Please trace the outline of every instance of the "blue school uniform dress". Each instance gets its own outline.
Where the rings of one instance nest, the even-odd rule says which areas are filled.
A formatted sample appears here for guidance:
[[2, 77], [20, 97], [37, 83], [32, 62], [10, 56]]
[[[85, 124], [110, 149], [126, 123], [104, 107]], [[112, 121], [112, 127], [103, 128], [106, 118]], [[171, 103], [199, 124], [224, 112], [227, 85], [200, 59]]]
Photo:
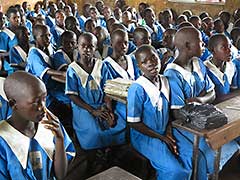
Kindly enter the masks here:
[[[96, 109], [104, 105], [104, 95], [103, 87], [107, 79], [112, 78], [105, 64], [102, 63], [102, 60], [96, 60], [94, 67], [90, 75], [75, 62], [71, 63], [68, 68], [66, 78], [66, 89], [65, 93], [69, 95], [76, 95], [80, 97], [83, 101], [91, 106]], [[77, 136], [79, 142], [82, 148], [87, 150], [92, 149], [101, 148], [114, 145], [121, 144], [125, 143], [125, 134], [123, 130], [125, 127], [125, 123], [117, 120], [117, 125], [113, 128], [105, 130], [101, 130], [97, 118], [92, 115], [85, 109], [79, 106], [72, 102], [73, 118], [73, 128]]]
[[207, 47], [205, 47], [200, 57], [200, 60], [204, 61], [212, 57], [212, 53], [209, 51]]
[[15, 46], [18, 42], [16, 37], [14, 33], [9, 29], [7, 28], [2, 29], [4, 30], [0, 30], [0, 52], [7, 52], [9, 51], [11, 47]]
[[[161, 83], [161, 90], [155, 85], [146, 78], [141, 75], [130, 87], [128, 91], [128, 114], [127, 121], [131, 123], [136, 123], [141, 122], [154, 131], [159, 134], [164, 136], [166, 131], [167, 126], [169, 117], [169, 97], [170, 93], [169, 86], [167, 79], [163, 76], [159, 76]], [[131, 143], [136, 150], [149, 159], [152, 165], [157, 171], [157, 180], [163, 180], [190, 179], [190, 171], [185, 170], [177, 159], [172, 153], [169, 149], [165, 142], [157, 138], [153, 138], [143, 134], [136, 130], [131, 127], [130, 133], [131, 139]]]
[[82, 31], [86, 31], [85, 30], [84, 26], [87, 19], [85, 16], [81, 15], [82, 16], [78, 16], [77, 18], [79, 22], [80, 27]]
[[225, 63], [225, 67], [224, 72], [220, 71], [211, 61], [212, 60], [208, 60], [204, 62], [204, 64], [207, 68], [207, 73], [210, 78], [214, 84], [215, 86], [215, 91], [217, 96], [219, 97], [220, 95], [227, 94], [230, 92], [230, 88], [237, 88], [237, 82], [236, 77], [237, 79], [237, 73], [236, 68], [234, 63], [230, 61]]
[[11, 116], [12, 112], [12, 110], [8, 103], [8, 101], [6, 95], [4, 91], [4, 87], [3, 89], [5, 78], [1, 77], [0, 78], [0, 121], [3, 120], [7, 119]]
[[[13, 179], [24, 180], [28, 179], [37, 180], [55, 179], [53, 169], [54, 171], [53, 162], [55, 147], [55, 138], [50, 130], [44, 128], [44, 125], [39, 123], [37, 131], [34, 137], [30, 138], [26, 136], [13, 127], [6, 120], [0, 122], [0, 179]], [[64, 145], [67, 155], [68, 160], [72, 159], [74, 155], [74, 148], [73, 144], [68, 136], [62, 126], [61, 126], [64, 137]]]
[[10, 63], [11, 64], [19, 64], [23, 62], [26, 62], [27, 60], [27, 53], [18, 45], [15, 46], [10, 49], [9, 55]]
[[235, 65], [237, 73], [236, 83], [235, 83], [237, 86], [237, 88], [240, 88], [240, 59], [238, 58], [234, 59], [233, 59], [232, 63], [233, 62]]
[[[60, 49], [53, 55], [52, 64], [53, 69], [57, 70], [59, 71], [63, 69], [61, 68], [68, 67], [68, 65], [72, 63], [72, 62], [77, 60], [79, 56], [78, 55], [78, 50], [74, 51], [74, 58], [72, 61], [65, 52], [61, 49]], [[69, 104], [71, 103], [69, 98], [66, 94], [65, 96], [65, 84], [56, 82], [55, 84], [56, 84], [55, 90], [53, 94], [52, 95], [59, 101], [65, 104]]]
[[[138, 68], [133, 62], [130, 56], [126, 55], [126, 56], [128, 67], [127, 71], [122, 68], [118, 63], [113, 60], [110, 56], [106, 58], [103, 62], [108, 68], [111, 74], [113, 79], [120, 78], [126, 79], [129, 80], [136, 80], [139, 76], [140, 75], [139, 72], [140, 72]], [[120, 102], [116, 102], [114, 106], [114, 112], [117, 116], [118, 119], [116, 120], [126, 123], [126, 105]]]
[[148, 31], [151, 35], [151, 40], [154, 42], [161, 42], [163, 38], [163, 34], [165, 30], [163, 26], [157, 22], [156, 21], [153, 25], [153, 29], [147, 25], [144, 26]]
[[[197, 58], [193, 58], [192, 63], [192, 72], [186, 70], [180, 66], [174, 63], [169, 64], [165, 70], [164, 75], [168, 78], [171, 90], [171, 109], [179, 109], [185, 105], [185, 99], [193, 97], [198, 97], [202, 91], [210, 92], [214, 89], [214, 85], [210, 79], [207, 74], [206, 68], [202, 62]], [[174, 128], [173, 133], [176, 139], [178, 147], [179, 152], [179, 156], [182, 160], [184, 164], [184, 167], [191, 170], [192, 168], [193, 138], [194, 140], [193, 134], [184, 130]], [[198, 171], [198, 180], [207, 180], [207, 173], [214, 173], [214, 155], [215, 153], [209, 146], [206, 142], [205, 138], [200, 138], [199, 148]], [[238, 149], [238, 145], [234, 140], [222, 146], [220, 161], [220, 170], [223, 166], [232, 156]]]
[[[55, 86], [54, 82], [46, 72], [51, 68], [52, 64], [50, 57], [45, 53], [41, 50], [35, 47], [32, 47], [29, 51], [27, 60], [27, 64], [25, 70], [30, 73], [42, 80], [46, 86], [48, 94], [47, 97], [46, 105], [47, 107], [51, 104], [53, 96], [52, 97], [52, 93], [54, 93]], [[53, 52], [52, 48], [51, 49], [49, 45], [50, 56]]]
[[57, 49], [60, 47], [60, 37], [64, 31], [65, 30], [60, 27], [56, 25], [54, 26], [50, 29], [51, 35], [52, 35], [50, 41], [52, 45], [53, 43], [54, 48]]
[[49, 15], [47, 15], [45, 19], [46, 24], [50, 29], [55, 26], [55, 18], [54, 18]]

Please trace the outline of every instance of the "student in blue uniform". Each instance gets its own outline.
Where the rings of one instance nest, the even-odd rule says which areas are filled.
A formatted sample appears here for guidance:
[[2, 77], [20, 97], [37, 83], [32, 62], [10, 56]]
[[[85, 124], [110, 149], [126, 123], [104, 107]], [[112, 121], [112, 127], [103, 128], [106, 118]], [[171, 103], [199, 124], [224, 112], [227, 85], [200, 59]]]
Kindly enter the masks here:
[[9, 119], [1, 121], [0, 126], [0, 179], [17, 179], [21, 180], [30, 179], [36, 179], [40, 180], [51, 179], [62, 179], [66, 176], [68, 164], [68, 161], [74, 157], [69, 155], [70, 152], [74, 152], [74, 148], [70, 139], [59, 122], [58, 118], [45, 108], [46, 89], [43, 83], [37, 78], [23, 71], [18, 71], [7, 77], [4, 83], [4, 90], [6, 93], [10, 105], [12, 109], [12, 115]]
[[105, 41], [108, 37], [108, 33], [106, 29], [100, 26], [97, 26], [94, 30], [94, 34], [97, 38], [97, 48], [94, 54], [95, 57], [99, 59], [105, 59], [108, 55], [109, 46], [103, 43], [105, 42]]
[[47, 107], [49, 107], [53, 101], [53, 99], [55, 92], [55, 87], [56, 89], [55, 83], [52, 78], [56, 78], [65, 79], [64, 76], [65, 76], [65, 72], [55, 70], [52, 68], [52, 64], [50, 56], [54, 53], [50, 51], [50, 33], [47, 26], [45, 25], [35, 25], [33, 29], [33, 34], [35, 41], [35, 47], [32, 47], [29, 51], [27, 60], [26, 71], [36, 76], [42, 80], [45, 84], [47, 89], [48, 94], [47, 99]]
[[45, 19], [46, 24], [50, 29], [55, 26], [55, 14], [57, 10], [57, 5], [55, 3], [51, 3], [53, 4], [50, 4], [48, 8], [49, 8], [48, 13]]
[[91, 6], [91, 4], [87, 3], [86, 2], [83, 6], [82, 10], [83, 14], [82, 15], [78, 17], [79, 24], [82, 31], [84, 31], [84, 26], [86, 21], [89, 17], [89, 10]]
[[[96, 50], [97, 40], [93, 34], [89, 33], [84, 33], [79, 37], [78, 49], [80, 54], [80, 58], [78, 60], [71, 63], [68, 68], [66, 78], [66, 93], [72, 101], [73, 119], [73, 126], [78, 140], [81, 146], [85, 150], [93, 150], [101, 148], [105, 148], [111, 146], [119, 144], [123, 144], [125, 140], [124, 132], [122, 131], [126, 126], [120, 121], [115, 122], [114, 117], [110, 103], [105, 103], [104, 101], [105, 95], [103, 89], [103, 87], [107, 79], [112, 78], [105, 64], [102, 63], [102, 60], [93, 57], [94, 51]], [[109, 127], [102, 128], [103, 121], [107, 123]]]
[[234, 63], [232, 62], [230, 44], [226, 36], [222, 34], [215, 34], [210, 38], [208, 46], [209, 49], [213, 55], [209, 60], [205, 61], [204, 62], [204, 63], [207, 68], [207, 72], [209, 76], [215, 85], [215, 90], [217, 97], [218, 97], [224, 94], [228, 94], [232, 88], [237, 88], [237, 70]]
[[60, 10], [57, 10], [55, 14], [55, 26], [53, 26], [50, 30], [50, 31], [52, 35], [51, 39], [51, 43], [53, 44], [56, 49], [58, 49], [60, 46], [60, 37], [63, 32], [64, 32], [65, 28], [65, 21], [66, 15], [65, 17], [64, 11]]
[[[7, 52], [11, 49], [10, 48], [17, 44], [17, 40], [14, 33], [9, 29], [6, 26], [5, 28], [5, 24], [6, 20], [4, 15], [1, 11], [0, 13], [0, 31], [1, 29], [0, 34], [0, 52]], [[9, 11], [10, 16], [12, 14], [12, 15], [19, 12], [17, 10], [16, 11], [15, 9], [13, 13], [11, 13]]]
[[[130, 56], [126, 54], [128, 47], [128, 36], [127, 32], [120, 29], [116, 29], [111, 35], [111, 42], [113, 50], [113, 51], [112, 55], [104, 59], [104, 63], [108, 68], [114, 80], [116, 78], [121, 78], [129, 80], [134, 80], [138, 78], [139, 74], [139, 70], [137, 66], [133, 61]], [[113, 107], [114, 109], [114, 113], [115, 113], [117, 117], [117, 121], [122, 123], [126, 123], [126, 105], [120, 102], [115, 102]]]
[[[186, 27], [181, 29], [176, 33], [174, 41], [176, 46], [179, 50], [179, 54], [173, 63], [168, 64], [164, 74], [168, 79], [170, 84], [171, 94], [170, 102], [173, 116], [176, 120], [177, 116], [177, 111], [187, 103], [193, 102], [208, 103], [212, 102], [215, 97], [214, 85], [210, 79], [207, 74], [206, 68], [202, 62], [198, 58], [202, 54], [203, 44], [200, 32], [192, 27]], [[174, 129], [173, 133], [177, 143], [179, 152], [179, 156], [183, 162], [186, 169], [192, 169], [193, 141], [193, 134], [187, 131], [178, 129]], [[199, 149], [198, 170], [197, 179], [204, 180], [208, 180], [207, 173], [213, 173], [214, 169], [214, 158], [215, 152], [210, 148], [206, 142], [205, 138], [200, 138]], [[233, 141], [222, 146], [220, 161], [220, 168], [229, 160], [236, 151], [238, 151], [238, 147], [237, 142]]]
[[165, 30], [162, 25], [157, 22], [155, 18], [155, 14], [153, 10], [150, 8], [146, 8], [144, 11], [144, 19], [146, 23], [146, 25], [145, 26], [151, 35], [152, 43], [153, 46], [158, 49], [160, 47], [160, 43], [161, 43], [163, 37], [163, 33]]
[[23, 71], [25, 68], [27, 59], [27, 55], [29, 50], [29, 34], [28, 29], [24, 26], [19, 26], [16, 30], [16, 34], [15, 34], [17, 38], [18, 42], [18, 44], [11, 48], [9, 54], [10, 63], [14, 68], [16, 70], [22, 69]]
[[156, 51], [152, 46], [146, 45], [142, 45], [136, 52], [136, 56], [138, 63], [143, 75], [138, 78], [130, 87], [128, 90], [128, 115], [127, 120], [130, 124], [131, 130], [131, 143], [136, 150], [149, 159], [152, 165], [157, 170], [157, 180], [165, 180], [166, 178], [170, 180], [182, 179], [190, 179], [190, 171], [185, 170], [175, 155], [178, 155], [175, 141], [170, 133], [167, 129], [171, 127], [168, 120], [169, 118], [169, 111], [168, 111], [170, 95], [170, 91], [167, 78], [159, 74], [161, 63]]

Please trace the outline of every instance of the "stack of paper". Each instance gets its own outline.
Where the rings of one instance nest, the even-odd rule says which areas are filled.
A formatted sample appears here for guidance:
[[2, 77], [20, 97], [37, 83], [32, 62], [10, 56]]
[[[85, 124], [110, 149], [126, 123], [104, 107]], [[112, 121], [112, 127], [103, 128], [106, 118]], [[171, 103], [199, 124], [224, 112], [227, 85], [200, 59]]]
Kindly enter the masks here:
[[107, 80], [104, 88], [104, 92], [107, 94], [114, 95], [122, 97], [127, 97], [128, 91], [128, 89], [133, 82], [132, 80], [128, 80], [120, 78], [115, 78], [117, 79]]

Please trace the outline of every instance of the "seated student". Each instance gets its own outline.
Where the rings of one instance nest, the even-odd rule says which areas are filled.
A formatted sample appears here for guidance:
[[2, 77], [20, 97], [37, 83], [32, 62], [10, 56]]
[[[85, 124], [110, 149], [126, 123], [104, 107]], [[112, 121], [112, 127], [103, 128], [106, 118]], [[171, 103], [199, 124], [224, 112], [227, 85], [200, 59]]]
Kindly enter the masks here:
[[[17, 40], [15, 36], [15, 33], [13, 32], [8, 28], [5, 25], [6, 20], [4, 15], [1, 11], [0, 13], [0, 46], [0, 52], [7, 52], [11, 49], [10, 48], [17, 44]], [[8, 19], [11, 23], [14, 16], [18, 16], [19, 13], [16, 9], [12, 8], [7, 11], [8, 13]], [[20, 16], [19, 18], [19, 22], [18, 19], [16, 23], [16, 27], [19, 26], [20, 22]]]
[[230, 33], [233, 27], [233, 23], [230, 22], [231, 18], [231, 14], [229, 12], [225, 11], [221, 11], [218, 16], [219, 16], [219, 17], [222, 21], [224, 25], [224, 31], [225, 29], [224, 33], [229, 39], [230, 37]]
[[26, 65], [28, 50], [29, 52], [29, 33], [27, 28], [23, 26], [19, 26], [16, 30], [16, 32], [15, 34], [18, 41], [18, 44], [11, 48], [9, 54], [10, 63], [15, 70], [20, 70], [18, 69], [24, 70]]
[[215, 88], [216, 96], [219, 97], [224, 94], [228, 94], [232, 88], [237, 88], [237, 70], [233, 62], [232, 63], [230, 44], [226, 36], [222, 34], [216, 34], [211, 37], [209, 41], [208, 48], [211, 52], [213, 56], [208, 60], [203, 62], [207, 68], [207, 71], [208, 75], [211, 79], [215, 85]]
[[93, 19], [90, 19], [86, 20], [86, 21], [84, 25], [84, 30], [85, 32], [89, 32], [93, 34], [94, 30], [95, 29], [97, 25], [95, 21]]
[[99, 59], [103, 59], [102, 60], [106, 58], [108, 55], [108, 45], [104, 44], [105, 41], [108, 37], [108, 33], [106, 29], [100, 26], [97, 26], [94, 30], [94, 34], [97, 38], [97, 48], [94, 54], [94, 58], [95, 57]]
[[213, 21], [211, 17], [205, 17], [202, 21], [203, 25], [201, 26], [203, 26], [203, 30], [206, 35], [210, 38], [212, 35], [213, 28], [214, 26]]
[[70, 17], [66, 17], [65, 22], [65, 26], [66, 30], [72, 31], [76, 34], [77, 38], [77, 40], [80, 36], [82, 32], [79, 25], [77, 18], [73, 16], [68, 16]]
[[128, 11], [124, 11], [122, 15], [122, 23], [125, 27], [127, 30], [127, 31], [132, 38], [132, 34], [136, 27], [134, 23], [133, 22], [131, 13]]
[[[164, 74], [168, 79], [170, 84], [171, 94], [170, 102], [173, 116], [173, 118], [177, 119], [177, 111], [187, 103], [196, 102], [205, 103], [209, 103], [213, 101], [215, 97], [214, 85], [211, 80], [207, 74], [206, 68], [203, 63], [197, 58], [201, 55], [203, 48], [203, 43], [201, 39], [201, 35], [199, 31], [192, 27], [186, 27], [181, 29], [176, 33], [175, 37], [174, 42], [179, 51], [179, 55], [178, 56], [173, 63], [168, 64]], [[173, 133], [177, 143], [179, 152], [179, 156], [184, 164], [184, 167], [190, 170], [192, 169], [193, 141], [193, 134], [187, 131], [179, 129], [173, 129]], [[201, 137], [199, 144], [199, 152], [200, 150], [198, 161], [198, 170], [197, 179], [202, 180], [207, 180], [207, 174], [210, 173], [210, 174], [214, 172], [214, 158], [215, 152], [210, 148], [205, 139], [206, 138]], [[236, 142], [232, 141], [222, 146], [220, 161], [220, 169], [227, 162], [238, 149], [238, 146]]]
[[116, 7], [115, 9], [114, 7], [113, 14], [114, 17], [118, 22], [122, 22], [122, 12], [120, 8]]
[[42, 9], [42, 4], [39, 0], [34, 6], [34, 11], [29, 12], [27, 16], [28, 19], [33, 23], [36, 17], [40, 15], [41, 16], [45, 17], [46, 16], [46, 12]]
[[[113, 23], [110, 28], [110, 32], [109, 32], [111, 36], [111, 33], [118, 29], [120, 29], [126, 31], [126, 29], [123, 24], [117, 23]], [[136, 48], [135, 44], [132, 42], [134, 41], [128, 40], [128, 49], [126, 54], [128, 55], [133, 52]], [[111, 41], [110, 38], [108, 40], [104, 42], [105, 44], [109, 45], [108, 55], [110, 56], [112, 53]]]
[[[70, 64], [67, 70], [66, 81], [66, 93], [72, 101], [71, 103], [73, 112], [73, 127], [77, 136], [77, 138], [81, 146], [85, 150], [90, 150], [94, 149], [103, 148], [114, 145], [119, 144], [123, 144], [125, 140], [123, 130], [125, 128], [125, 124], [120, 121], [116, 121], [115, 128], [114, 125], [115, 121], [111, 107], [109, 103], [105, 102], [105, 95], [103, 89], [105, 83], [107, 79], [111, 78], [111, 76], [106, 65], [102, 63], [102, 60], [93, 57], [94, 51], [96, 50], [97, 40], [93, 34], [89, 33], [84, 33], [79, 37], [78, 48], [80, 54], [80, 58]], [[108, 127], [104, 126], [103, 128], [103, 122], [108, 122]]]
[[[29, 51], [27, 60], [26, 71], [36, 76], [42, 80], [45, 84], [47, 88], [48, 95], [47, 97], [46, 106], [49, 107], [53, 101], [55, 86], [55, 84], [52, 78], [60, 78], [64, 79], [65, 73], [61, 71], [57, 71], [52, 68], [52, 64], [50, 56], [54, 53], [49, 51], [50, 43], [50, 33], [48, 27], [45, 25], [35, 25], [33, 28], [33, 34], [35, 41], [35, 47], [32, 47]], [[54, 111], [53, 108], [52, 111]]]
[[65, 5], [63, 9], [66, 16], [66, 17], [73, 16], [72, 10], [70, 6], [69, 5]]
[[101, 26], [105, 28], [107, 28], [106, 23], [106, 22], [103, 18], [99, 16], [99, 13], [97, 9], [95, 8], [97, 7], [91, 6], [89, 9], [89, 15], [92, 20], [96, 23], [96, 26]]
[[49, 8], [48, 13], [45, 19], [46, 24], [50, 29], [56, 25], [55, 20], [55, 14], [57, 10], [57, 5], [54, 3], [53, 3], [49, 5], [48, 10]]
[[[107, 57], [103, 62], [108, 68], [114, 80], [116, 78], [121, 78], [129, 80], [136, 80], [139, 75], [139, 70], [137, 66], [133, 61], [130, 56], [126, 54], [128, 47], [128, 36], [127, 32], [120, 29], [116, 29], [118, 30], [113, 31], [111, 35], [111, 42], [113, 50], [113, 51], [112, 55]], [[115, 112], [114, 112], [117, 116], [117, 121], [126, 123], [126, 105], [120, 102], [116, 102], [114, 105]]]
[[152, 43], [153, 46], [158, 49], [160, 46], [160, 42], [161, 42], [163, 37], [163, 33], [165, 30], [161, 24], [157, 23], [155, 19], [155, 15], [154, 11], [150, 8], [146, 8], [144, 11], [144, 19], [146, 23], [146, 25], [145, 26], [151, 35]]
[[174, 28], [173, 21], [173, 15], [171, 10], [169, 9], [167, 9], [163, 11], [162, 14], [161, 23], [160, 23], [165, 29], [170, 28]]
[[169, 131], [167, 130], [170, 126], [168, 119], [169, 119], [169, 113], [168, 109], [169, 105], [170, 93], [169, 85], [166, 77], [159, 75], [160, 68], [161, 65], [160, 60], [156, 51], [151, 45], [143, 45], [136, 50], [136, 58], [143, 75], [138, 78], [130, 87], [128, 90], [128, 113], [127, 120], [130, 124], [131, 130], [130, 129], [131, 143], [136, 150], [149, 159], [152, 165], [157, 170], [157, 180], [165, 180], [166, 178], [170, 180], [182, 179], [190, 179], [190, 171], [185, 170], [177, 159], [175, 155], [177, 155], [177, 148], [175, 144], [175, 141]]
[[87, 3], [85, 3], [82, 8], [82, 10], [83, 14], [79, 17], [78, 18], [79, 24], [82, 31], [84, 31], [84, 26], [87, 19], [88, 17], [89, 19], [89, 10], [91, 6], [91, 4]]
[[18, 71], [7, 77], [4, 83], [4, 90], [9, 101], [9, 104], [12, 109], [12, 116], [8, 119], [1, 121], [0, 126], [0, 179], [17, 179], [21, 180], [30, 179], [37, 179], [41, 180], [48, 179], [64, 179], [67, 173], [68, 161], [73, 158], [68, 154], [74, 151], [73, 144], [63, 128], [59, 122], [58, 118], [45, 108], [46, 89], [41, 80], [23, 71]]
[[178, 54], [178, 52], [175, 46], [173, 40], [174, 42], [175, 33], [176, 35], [177, 30], [172, 28], [167, 28], [163, 34], [163, 37], [162, 44], [164, 47], [159, 49], [160, 53], [161, 67], [161, 73], [163, 72], [167, 65], [168, 64], [174, 61]]
[[[145, 27], [140, 26], [136, 28], [133, 33], [133, 40], [134, 44], [138, 47], [137, 48], [144, 44], [149, 45], [151, 45], [151, 36], [150, 34]], [[135, 54], [136, 50], [134, 51], [130, 54], [130, 55], [133, 61], [133, 64], [134, 62], [137, 66], [138, 63], [136, 59]], [[158, 53], [159, 55], [159, 50]]]
[[66, 15], [65, 17], [64, 11], [60, 10], [57, 10], [55, 14], [55, 26], [53, 26], [50, 30], [50, 31], [52, 35], [51, 39], [51, 43], [54, 45], [55, 49], [58, 49], [60, 45], [60, 37], [63, 32], [64, 32], [65, 28], [65, 21]]
[[202, 32], [201, 25], [202, 27], [202, 22], [200, 18], [198, 17], [200, 16], [191, 16], [189, 20], [189, 22], [193, 24], [193, 26], [201, 32], [202, 39], [205, 44], [207, 45], [209, 40], [209, 38], [204, 32], [203, 30]]

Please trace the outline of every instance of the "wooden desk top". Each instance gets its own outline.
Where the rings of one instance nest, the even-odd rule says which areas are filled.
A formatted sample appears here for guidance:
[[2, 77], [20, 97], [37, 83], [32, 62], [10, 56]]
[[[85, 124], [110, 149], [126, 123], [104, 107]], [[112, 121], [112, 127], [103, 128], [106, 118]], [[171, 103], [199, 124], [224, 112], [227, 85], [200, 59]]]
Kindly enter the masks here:
[[141, 180], [141, 179], [122, 169], [116, 166], [114, 167], [113, 167], [94, 176], [87, 179], [88, 180]]
[[186, 130], [194, 134], [205, 137], [209, 145], [213, 150], [217, 150], [219, 148], [223, 145], [239, 136], [240, 136], [240, 108], [239, 110], [235, 109], [230, 109], [230, 107], [236, 107], [236, 106], [240, 107], [240, 91], [237, 91], [237, 93], [235, 93], [235, 97], [231, 97], [231, 98], [220, 103], [216, 104], [216, 106], [226, 114], [228, 118], [228, 123], [223, 126], [216, 129], [206, 130], [201, 130], [195, 129], [188, 127], [180, 120], [173, 121], [173, 127], [175, 127]]

